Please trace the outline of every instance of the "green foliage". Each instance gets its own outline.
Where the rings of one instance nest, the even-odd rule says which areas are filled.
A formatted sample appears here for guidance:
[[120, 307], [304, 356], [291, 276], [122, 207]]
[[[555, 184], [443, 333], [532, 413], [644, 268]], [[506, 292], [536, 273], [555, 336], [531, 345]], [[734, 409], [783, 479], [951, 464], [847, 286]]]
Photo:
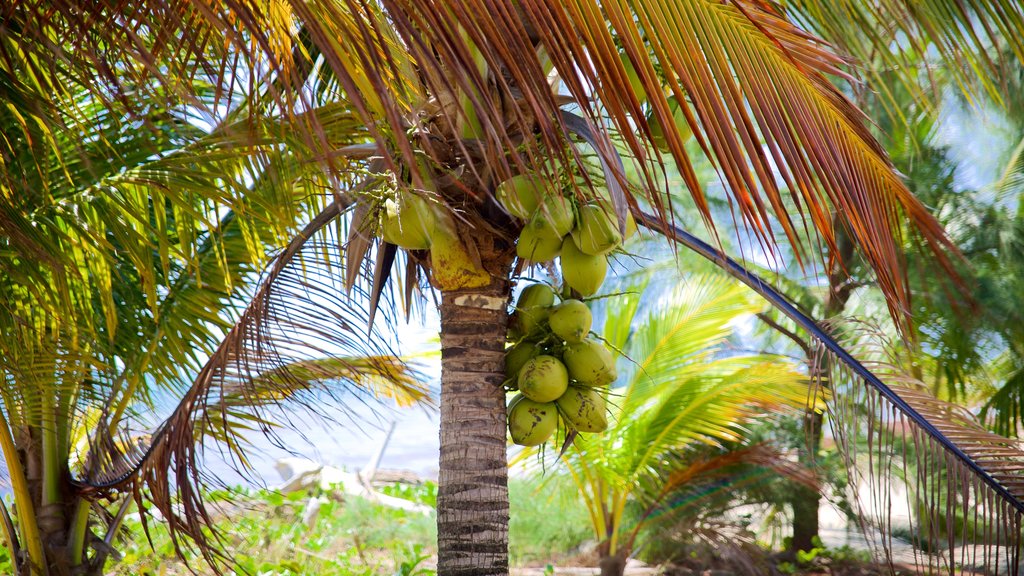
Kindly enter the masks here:
[[391, 485], [380, 488], [379, 491], [383, 494], [412, 501], [432, 507], [436, 507], [438, 486], [436, 482], [431, 481], [427, 481], [421, 484], [415, 485], [400, 483], [397, 482]]
[[[722, 276], [696, 275], [654, 298], [645, 280], [629, 288], [604, 310], [604, 333], [611, 348], [620, 352], [619, 381], [608, 392], [612, 426], [603, 434], [581, 434], [551, 472], [546, 484], [569, 481], [576, 485], [589, 513], [591, 528], [603, 556], [629, 552], [645, 523], [652, 519], [677, 515], [699, 515], [708, 498], [691, 494], [735, 494], [735, 489], [725, 491], [707, 488], [736, 474], [737, 486], [744, 484], [744, 466], [759, 468], [761, 476], [775, 473], [768, 468], [782, 459], [766, 446], [745, 445], [745, 427], [756, 418], [788, 407], [803, 407], [807, 399], [807, 380], [786, 363], [767, 356], [730, 354], [725, 349], [736, 321], [761, 310], [749, 291]], [[682, 508], [668, 505], [677, 498], [690, 503]], [[642, 302], [659, 302], [655, 307], [641, 306]]]
[[[253, 492], [234, 490], [211, 494], [210, 499], [220, 504], [223, 516], [215, 525], [226, 538], [226, 551], [237, 565], [236, 573], [262, 574], [266, 576], [289, 576], [301, 574], [320, 574], [330, 576], [356, 576], [394, 573], [406, 576], [433, 574], [423, 563], [433, 556], [436, 546], [436, 527], [432, 516], [381, 506], [357, 497], [348, 496], [340, 501], [329, 495], [301, 491], [288, 494], [262, 490]], [[188, 568], [203, 565], [200, 558], [186, 556], [187, 565], [175, 559], [173, 545], [162, 525], [151, 525], [154, 548], [150, 548], [138, 522], [129, 519], [125, 527], [123, 560], [107, 567], [113, 574], [124, 575], [188, 574]], [[319, 510], [312, 525], [303, 523], [303, 515], [309, 507], [319, 505]]]
[[571, 551], [579, 549], [582, 544], [593, 537], [589, 517], [577, 490], [572, 483], [561, 477], [548, 482], [535, 478], [522, 478], [514, 477], [509, 480], [510, 513], [509, 536], [510, 564], [522, 565], [543, 561], [552, 561]]
[[[234, 573], [270, 576], [313, 574], [328, 576], [368, 576], [388, 573], [403, 576], [422, 576], [433, 574], [432, 563], [436, 553], [436, 528], [433, 517], [382, 506], [357, 497], [347, 497], [341, 502], [320, 491], [283, 493], [274, 491], [237, 489], [212, 491], [205, 496], [220, 516], [216, 526], [228, 540], [226, 550], [237, 565]], [[511, 478], [510, 483], [511, 516], [510, 527], [510, 554], [513, 565], [560, 560], [578, 551], [591, 536], [588, 517], [574, 486], [568, 482], [543, 483], [534, 479]], [[185, 576], [190, 566], [205, 574], [202, 560], [186, 549], [184, 561], [176, 559], [174, 546], [162, 523], [151, 523], [152, 548], [136, 515], [128, 515], [120, 538], [121, 560], [108, 562], [106, 573], [119, 576]], [[380, 489], [381, 493], [432, 506], [436, 503], [437, 483], [430, 481], [417, 485], [397, 483]], [[320, 498], [319, 511], [312, 529], [301, 521], [314, 496]], [[0, 574], [12, 571], [6, 548], [0, 547]]]

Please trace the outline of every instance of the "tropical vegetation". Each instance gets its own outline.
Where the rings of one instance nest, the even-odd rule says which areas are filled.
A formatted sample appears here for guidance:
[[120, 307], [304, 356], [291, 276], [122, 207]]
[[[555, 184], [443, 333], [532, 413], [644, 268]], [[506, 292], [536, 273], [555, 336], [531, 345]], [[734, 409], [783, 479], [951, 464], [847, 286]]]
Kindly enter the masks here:
[[[609, 345], [619, 353], [620, 382], [607, 393], [611, 424], [604, 434], [583, 435], [561, 454], [559, 465], [550, 465], [549, 482], [570, 478], [587, 506], [603, 575], [621, 575], [639, 537], [653, 518], [664, 520], [674, 515], [699, 516], [698, 507], [674, 506], [670, 502], [698, 493], [719, 481], [775, 473], [817, 489], [814, 470], [802, 469], [769, 444], [746, 442], [746, 430], [755, 420], [805, 407], [812, 393], [806, 375], [795, 371], [792, 363], [773, 356], [730, 352], [729, 340], [736, 322], [750, 322], [764, 306], [751, 291], [724, 276], [693, 274], [655, 300], [659, 290], [648, 288], [646, 280], [628, 286], [615, 302], [604, 307], [604, 330], [609, 336]], [[730, 494], [737, 497], [743, 481], [736, 481]], [[695, 541], [701, 532], [695, 529], [690, 535]]]
[[[520, 274], [555, 257], [515, 249], [526, 223], [494, 200], [499, 185], [519, 175], [563, 183], [574, 214], [595, 203], [623, 234], [630, 217], [655, 232], [670, 232], [677, 204], [693, 206], [712, 238], [733, 222], [770, 256], [791, 252], [809, 266], [819, 245], [830, 273], [847, 265], [843, 241], [864, 260], [898, 330], [913, 333], [904, 240], [918, 243], [934, 276], [955, 278], [951, 243], [927, 208], [908, 190], [839, 83], [856, 75], [813, 31], [868, 63], [876, 53], [902, 83], [917, 86], [931, 71], [912, 56], [934, 51], [967, 94], [997, 96], [1003, 65], [1021, 60], [1024, 16], [1015, 2], [992, 0], [967, 3], [840, 2], [674, 1], [552, 3], [523, 0], [452, 2], [413, 1], [197, 2], [120, 5], [20, 2], [4, 10], [0, 76], [4, 89], [0, 233], [4, 302], [0, 359], [5, 382], [0, 443], [16, 495], [14, 517], [0, 526], [21, 573], [39, 574], [102, 570], [106, 549], [88, 550], [90, 526], [107, 525], [103, 496], [163, 514], [176, 550], [193, 540], [213, 566], [222, 566], [203, 501], [198, 453], [204, 440], [219, 441], [244, 464], [239, 439], [253, 428], [267, 429], [266, 412], [246, 413], [244, 406], [315, 398], [321, 384], [371, 371], [386, 378], [404, 374], [366, 329], [438, 298], [442, 324], [441, 449], [438, 509], [439, 573], [490, 574], [507, 571], [508, 510], [503, 362], [510, 295]], [[693, 164], [702, 155], [714, 165], [732, 213], [716, 212]], [[166, 389], [183, 399], [161, 427], [151, 420], [152, 395]], [[404, 232], [403, 213], [435, 228], [412, 237], [385, 232], [390, 218]], [[677, 169], [688, 193], [663, 188], [665, 167]], [[419, 389], [405, 385], [397, 394], [416, 399]], [[910, 91], [925, 106], [931, 91]], [[227, 305], [249, 302], [235, 317]], [[255, 274], [269, 266], [257, 289]]]

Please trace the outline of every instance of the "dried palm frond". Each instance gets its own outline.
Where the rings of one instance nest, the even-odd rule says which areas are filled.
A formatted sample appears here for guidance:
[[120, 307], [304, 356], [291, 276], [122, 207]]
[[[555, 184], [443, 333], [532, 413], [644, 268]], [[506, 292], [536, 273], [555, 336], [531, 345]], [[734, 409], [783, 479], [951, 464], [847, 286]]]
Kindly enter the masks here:
[[[914, 560], [922, 569], [952, 573], [968, 569], [981, 569], [1000, 574], [1018, 574], [1024, 537], [1024, 450], [1019, 442], [988, 432], [966, 408], [939, 400], [903, 371], [893, 369], [893, 364], [876, 362], [873, 372], [769, 284], [717, 250], [676, 226], [670, 233], [678, 241], [701, 254], [759, 293], [807, 332], [826, 359], [827, 374], [815, 375], [831, 387], [829, 404], [833, 433], [846, 460], [857, 493], [862, 525], [880, 536], [873, 538], [874, 550], [893, 566], [892, 486], [897, 482], [907, 482], [907, 504], [914, 513], [910, 530], [915, 546], [942, 549], [935, 554], [917, 553]], [[640, 213], [641, 223], [652, 219]]]

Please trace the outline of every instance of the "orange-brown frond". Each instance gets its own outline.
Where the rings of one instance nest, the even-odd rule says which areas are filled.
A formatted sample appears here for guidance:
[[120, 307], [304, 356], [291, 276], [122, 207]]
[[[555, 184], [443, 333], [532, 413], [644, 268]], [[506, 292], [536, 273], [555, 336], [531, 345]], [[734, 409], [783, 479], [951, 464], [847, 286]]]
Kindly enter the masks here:
[[[953, 274], [946, 254], [953, 249], [939, 225], [906, 188], [867, 129], [861, 113], [829, 80], [850, 78], [845, 62], [816, 37], [793, 25], [767, 3], [753, 0], [674, 0], [553, 3], [541, 0], [385, 0], [379, 12], [353, 0], [340, 2], [344, 25], [319, 23], [320, 48], [350, 97], [367, 102], [361, 107], [374, 137], [381, 137], [392, 166], [413, 166], [419, 150], [450, 169], [459, 166], [480, 177], [460, 202], [483, 202], [488, 186], [528, 167], [547, 171], [549, 157], [572, 162], [579, 146], [561, 111], [575, 112], [590, 126], [594, 151], [605, 160], [609, 179], [621, 183], [626, 195], [618, 210], [647, 203], [668, 222], [671, 196], [656, 188], [654, 174], [673, 160], [693, 201], [712, 232], [720, 222], [712, 211], [682, 138], [691, 129], [700, 148], [715, 165], [740, 222], [755, 234], [765, 251], [774, 251], [779, 229], [801, 258], [808, 226], [814, 229], [835, 259], [835, 214], [874, 268], [893, 315], [906, 327], [910, 293], [903, 273], [902, 236], [909, 231], [922, 237], [945, 269]], [[617, 169], [619, 153], [611, 143], [614, 132], [640, 166], [647, 184], [643, 199], [634, 197]], [[653, 125], [676, 127], [671, 99], [680, 103], [686, 126], [665, 130], [665, 156], [653, 146]], [[323, 16], [310, 8], [294, 7], [299, 17]], [[416, 78], [403, 77], [401, 61], [415, 68]], [[410, 171], [415, 186], [420, 172]]]

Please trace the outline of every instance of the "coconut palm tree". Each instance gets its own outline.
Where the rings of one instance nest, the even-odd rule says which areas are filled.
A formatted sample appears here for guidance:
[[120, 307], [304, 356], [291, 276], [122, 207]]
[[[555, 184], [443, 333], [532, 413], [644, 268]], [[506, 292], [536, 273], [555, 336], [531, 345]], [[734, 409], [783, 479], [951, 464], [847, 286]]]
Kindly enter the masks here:
[[[646, 280], [629, 286], [619, 301], [604, 307], [604, 329], [597, 332], [609, 335], [609, 345], [620, 352], [620, 381], [607, 392], [611, 423], [606, 433], [582, 437], [561, 454], [560, 466], [546, 466], [550, 481], [571, 479], [589, 511], [601, 559], [602, 575], [620, 575], [647, 520], [665, 514], [667, 501], [674, 495], [746, 467], [764, 467], [814, 487], [813, 473], [799, 468], [768, 445], [743, 444], [744, 426], [769, 414], [805, 408], [810, 392], [807, 376], [796, 371], [791, 364], [774, 356], [731, 353], [728, 344], [735, 322], [752, 317], [764, 308], [754, 293], [722, 274], [695, 274], [685, 278], [667, 293], [646, 286]], [[627, 526], [627, 511], [636, 504], [642, 511], [637, 519]], [[656, 302], [641, 308], [641, 301]]]
[[[180, 396], [232, 324], [232, 315], [251, 294], [268, 251], [277, 249], [324, 200], [309, 191], [328, 184], [323, 171], [302, 156], [302, 145], [290, 139], [279, 116], [239, 102], [240, 94], [214, 90], [215, 79], [193, 67], [192, 85], [171, 98], [160, 83], [124, 68], [117, 78], [121, 95], [74, 74], [71, 59], [98, 55], [77, 52], [51, 63], [55, 29], [36, 29], [27, 6], [4, 20], [0, 74], [5, 90], [1, 116], [0, 173], [0, 450], [13, 498], [13, 512], [0, 502], [0, 534], [18, 574], [101, 574], [121, 518], [132, 502], [130, 493], [108, 492], [113, 507], [72, 480], [110, 462], [102, 458], [109, 444], [142, 442], [158, 428], [153, 413], [166, 412], [167, 397]], [[342, 391], [339, 381], [408, 402], [425, 398], [426, 391], [400, 362], [365, 345], [294, 360], [290, 370], [308, 389]], [[283, 400], [273, 372], [263, 372], [246, 387], [224, 387], [194, 422], [196, 438], [233, 439], [272, 421], [251, 409]], [[171, 53], [151, 66], [189, 66]], [[237, 458], [245, 458], [237, 439], [230, 447]], [[329, 121], [352, 126], [343, 113]]]
[[[509, 297], [514, 279], [536, 253], [516, 257], [516, 240], [526, 223], [494, 200], [499, 184], [521, 174], [560, 184], [569, 204], [597, 203], [624, 233], [631, 217], [682, 242], [692, 243], [670, 223], [672, 201], [693, 203], [712, 234], [723, 224], [692, 167], [691, 155], [704, 154], [714, 163], [735, 214], [764, 250], [773, 251], [779, 235], [806, 261], [806, 245], [825, 246], [831, 266], [839, 266], [835, 228], [843, 227], [874, 272], [896, 321], [906, 328], [910, 309], [899, 249], [902, 234], [915, 234], [947, 271], [949, 243], [928, 211], [909, 193], [859, 119], [858, 111], [829, 80], [850, 77], [842, 58], [788, 19], [792, 11], [811, 10], [816, 4], [729, 0], [555, 3], [533, 0], [442, 2], [419, 0], [222, 3], [145, 3], [120, 11], [87, 3], [52, 8], [46, 3], [23, 2], [8, 11], [4, 30], [15, 46], [7, 52], [57, 53], [14, 79], [66, 72], [73, 78], [88, 79], [103, 103], [132, 100], [121, 75], [153, 79], [174, 95], [193, 92], [181, 78], [208, 81], [217, 105], [229, 86], [246, 91], [242, 101], [274, 111], [324, 169], [336, 198], [280, 253], [248, 308], [206, 365], [171, 420], [148, 446], [109, 443], [107, 456], [78, 479], [96, 491], [128, 487], [156, 504], [176, 534], [204, 542], [204, 509], [195, 487], [195, 409], [220, 392], [271, 374], [280, 395], [303, 381], [290, 367], [295, 349], [362, 334], [356, 300], [339, 299], [339, 292], [360, 288], [369, 296], [369, 317], [437, 290], [442, 324], [441, 456], [438, 506], [440, 574], [493, 574], [507, 571], [507, 510], [502, 363]], [[976, 17], [1002, 30], [1024, 30], [1017, 7], [996, 1], [975, 3], [935, 26], [936, 9], [895, 11], [899, 22], [922, 22], [920, 47], [935, 41], [955, 60], [974, 47]], [[661, 169], [672, 162], [678, 168], [688, 193], [684, 201], [659, 187]], [[348, 226], [344, 256], [324, 247], [332, 222]], [[402, 238], [379, 231], [380, 216], [398, 218], [408, 205]], [[356, 122], [336, 123], [313, 112], [326, 107]], [[433, 223], [434, 233], [411, 239], [418, 225]], [[643, 187], [630, 187], [625, 172], [637, 170]], [[94, 22], [112, 23], [96, 33]]]

